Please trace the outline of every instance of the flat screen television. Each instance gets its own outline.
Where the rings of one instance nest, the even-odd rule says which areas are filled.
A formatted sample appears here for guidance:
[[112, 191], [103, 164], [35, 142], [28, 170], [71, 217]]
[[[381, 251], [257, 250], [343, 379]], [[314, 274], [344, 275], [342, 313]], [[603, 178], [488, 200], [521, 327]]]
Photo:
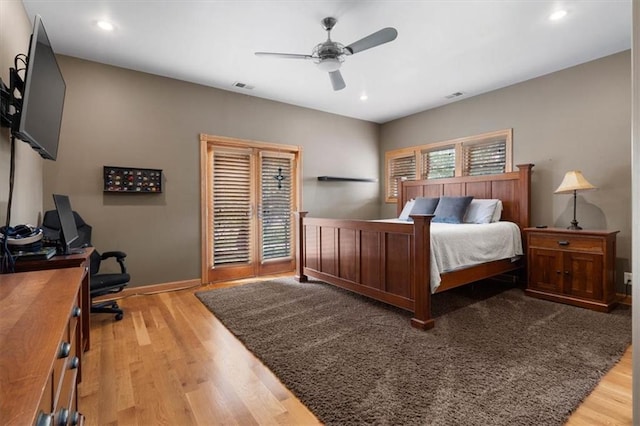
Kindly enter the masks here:
[[79, 238], [77, 227], [73, 214], [68, 195], [52, 194], [60, 222], [60, 231], [59, 235], [61, 251], [63, 251], [60, 254], [66, 255], [85, 252], [83, 249], [71, 248], [72, 243]]
[[29, 47], [28, 60], [24, 80], [20, 117], [17, 129], [14, 133], [18, 138], [28, 143], [45, 159], [56, 160], [66, 88], [66, 84], [64, 80], [40, 16], [36, 15]]

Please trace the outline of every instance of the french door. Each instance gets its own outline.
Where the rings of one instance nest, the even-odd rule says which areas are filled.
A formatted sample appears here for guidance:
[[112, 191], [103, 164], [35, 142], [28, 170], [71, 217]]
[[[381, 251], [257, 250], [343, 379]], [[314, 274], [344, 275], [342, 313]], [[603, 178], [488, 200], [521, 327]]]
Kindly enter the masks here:
[[298, 147], [246, 141], [202, 135], [201, 139], [203, 160], [203, 205], [207, 206], [203, 214], [203, 283], [244, 278], [293, 271], [295, 265], [293, 212], [298, 209], [299, 197], [298, 175], [300, 151]]

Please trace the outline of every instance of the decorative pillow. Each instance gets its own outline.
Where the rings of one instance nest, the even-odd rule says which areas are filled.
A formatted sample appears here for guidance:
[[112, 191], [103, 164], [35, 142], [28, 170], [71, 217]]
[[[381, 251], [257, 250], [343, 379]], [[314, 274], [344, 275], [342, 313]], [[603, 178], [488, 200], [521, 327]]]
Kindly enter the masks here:
[[407, 221], [411, 219], [409, 216], [411, 213], [415, 203], [415, 199], [410, 199], [412, 200], [407, 201], [401, 213], [398, 218], [399, 220], [403, 220]]
[[473, 196], [465, 196], [461, 197], [441, 197], [435, 211], [435, 216], [431, 222], [448, 223], [462, 223], [462, 221]]
[[417, 197], [413, 208], [410, 214], [434, 214], [434, 213], [439, 202], [439, 198]]
[[498, 200], [491, 222], [499, 222], [501, 218], [501, 214], [503, 210], [503, 205], [501, 201], [502, 200]]
[[492, 222], [498, 204], [500, 200], [496, 199], [473, 199], [469, 205], [463, 220], [464, 223], [484, 224]]

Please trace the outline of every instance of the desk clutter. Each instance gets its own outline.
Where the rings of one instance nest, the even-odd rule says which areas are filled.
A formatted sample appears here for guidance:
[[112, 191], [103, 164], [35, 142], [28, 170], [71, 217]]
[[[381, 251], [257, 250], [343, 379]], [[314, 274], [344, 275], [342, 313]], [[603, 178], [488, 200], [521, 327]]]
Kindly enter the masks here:
[[135, 193], [162, 193], [162, 169], [130, 168], [111, 166], [103, 166], [104, 188], [104, 192]]
[[46, 246], [42, 229], [31, 225], [18, 225], [14, 227], [4, 226], [0, 228], [0, 273], [13, 273], [15, 270], [15, 262], [25, 260], [45, 260], [50, 258], [56, 254], [56, 247]]

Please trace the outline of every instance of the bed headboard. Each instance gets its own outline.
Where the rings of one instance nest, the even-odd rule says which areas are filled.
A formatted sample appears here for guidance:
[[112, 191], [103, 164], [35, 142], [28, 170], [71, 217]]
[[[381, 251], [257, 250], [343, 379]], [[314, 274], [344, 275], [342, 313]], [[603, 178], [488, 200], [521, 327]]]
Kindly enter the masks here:
[[516, 166], [518, 171], [495, 175], [469, 176], [450, 178], [409, 181], [400, 181], [397, 209], [399, 215], [407, 200], [418, 197], [462, 196], [471, 195], [475, 198], [490, 199], [500, 199], [503, 205], [502, 220], [514, 222], [522, 229], [530, 226], [530, 200], [531, 174], [534, 164], [522, 164]]

